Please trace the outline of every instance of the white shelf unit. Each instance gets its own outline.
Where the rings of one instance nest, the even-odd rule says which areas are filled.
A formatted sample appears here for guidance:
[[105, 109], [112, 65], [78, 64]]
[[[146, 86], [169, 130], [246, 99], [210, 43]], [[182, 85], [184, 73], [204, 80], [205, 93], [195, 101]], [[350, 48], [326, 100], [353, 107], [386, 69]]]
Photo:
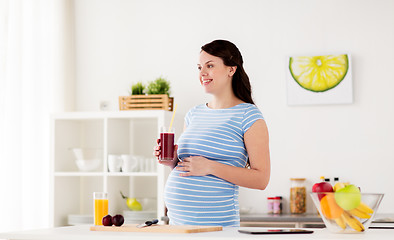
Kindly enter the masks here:
[[[162, 165], [157, 164], [157, 170], [153, 172], [108, 172], [107, 165], [107, 154], [128, 154], [140, 156], [147, 158], [153, 158], [152, 152], [161, 126], [168, 126], [173, 112], [161, 110], [138, 110], [136, 111], [96, 112], [70, 112], [54, 114], [51, 119], [52, 129], [51, 140], [51, 185], [52, 193], [50, 217], [52, 226], [67, 226], [67, 216], [71, 214], [93, 215], [93, 192], [105, 191], [109, 194], [109, 214], [122, 214], [124, 210], [128, 210], [124, 200], [120, 195], [120, 190], [129, 197], [146, 198], [157, 198], [157, 215], [158, 219], [165, 215], [165, 208], [163, 200], [164, 184], [168, 173]], [[101, 148], [103, 153], [101, 166], [97, 170], [89, 172], [82, 172], [78, 170], [71, 148]]]

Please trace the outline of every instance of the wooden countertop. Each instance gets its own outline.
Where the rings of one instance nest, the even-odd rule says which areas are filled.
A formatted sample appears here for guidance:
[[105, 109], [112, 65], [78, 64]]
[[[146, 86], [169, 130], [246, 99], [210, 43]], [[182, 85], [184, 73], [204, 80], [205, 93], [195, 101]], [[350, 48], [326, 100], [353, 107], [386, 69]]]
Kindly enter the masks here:
[[90, 225], [82, 225], [78, 226], [64, 227], [6, 233], [0, 233], [0, 239], [26, 240], [30, 239], [53, 240], [101, 240], [105, 239], [110, 240], [131, 240], [182, 240], [186, 239], [197, 240], [206, 239], [215, 240], [234, 239], [238, 240], [262, 238], [275, 238], [275, 240], [292, 240], [317, 239], [321, 240], [346, 239], [380, 240], [393, 239], [394, 234], [394, 230], [384, 229], [371, 229], [366, 232], [358, 234], [337, 234], [329, 232], [327, 229], [311, 229], [315, 232], [311, 234], [300, 234], [268, 236], [259, 236], [239, 233], [237, 229], [248, 229], [246, 228], [224, 228], [223, 231], [184, 234], [162, 233], [122, 232], [105, 232], [89, 231]]

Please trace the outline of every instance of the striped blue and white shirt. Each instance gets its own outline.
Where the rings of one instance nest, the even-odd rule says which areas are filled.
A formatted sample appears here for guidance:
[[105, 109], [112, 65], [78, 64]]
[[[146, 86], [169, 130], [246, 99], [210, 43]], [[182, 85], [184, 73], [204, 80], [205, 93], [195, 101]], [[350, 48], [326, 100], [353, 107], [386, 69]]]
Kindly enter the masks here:
[[[185, 117], [186, 129], [177, 142], [178, 146], [178, 156], [181, 160], [186, 157], [193, 156], [201, 156], [225, 164], [242, 168], [246, 165], [248, 157], [244, 142], [244, 134], [252, 125], [257, 119], [264, 119], [261, 113], [255, 105], [247, 103], [242, 103], [233, 107], [224, 109], [210, 109], [205, 104], [199, 105], [190, 110]], [[168, 212], [168, 216], [172, 225], [204, 225], [239, 226], [240, 222], [238, 198], [238, 186], [234, 184], [212, 175], [202, 176], [194, 176], [182, 177], [178, 175], [182, 172], [174, 168], [170, 174], [165, 187], [165, 201]]]

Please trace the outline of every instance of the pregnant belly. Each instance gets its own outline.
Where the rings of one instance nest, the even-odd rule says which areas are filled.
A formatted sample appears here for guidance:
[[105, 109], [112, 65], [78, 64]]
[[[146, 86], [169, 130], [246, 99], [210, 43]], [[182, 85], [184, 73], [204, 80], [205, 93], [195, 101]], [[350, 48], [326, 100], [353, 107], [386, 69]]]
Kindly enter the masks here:
[[211, 175], [205, 176], [197, 176], [183, 177], [179, 176], [180, 171], [174, 169], [171, 173], [167, 181], [165, 189], [165, 201], [168, 209], [174, 208], [181, 209], [185, 211], [196, 211], [202, 208], [212, 209], [221, 208], [234, 209], [234, 204], [237, 204], [238, 192], [238, 187], [235, 185], [224, 180]]

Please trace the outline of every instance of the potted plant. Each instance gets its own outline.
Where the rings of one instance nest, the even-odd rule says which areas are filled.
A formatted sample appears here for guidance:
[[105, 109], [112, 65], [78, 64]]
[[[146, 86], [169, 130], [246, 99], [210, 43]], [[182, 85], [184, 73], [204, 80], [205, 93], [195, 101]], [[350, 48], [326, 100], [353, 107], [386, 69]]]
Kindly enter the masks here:
[[159, 77], [153, 81], [149, 82], [146, 88], [140, 81], [132, 85], [131, 90], [131, 96], [119, 96], [119, 104], [120, 110], [165, 110], [172, 111], [174, 98], [169, 97], [170, 91], [170, 82], [163, 77]]
[[149, 82], [149, 83], [146, 89], [146, 93], [149, 95], [158, 94], [167, 94], [169, 97], [170, 91], [170, 82], [165, 79], [166, 78], [160, 77], [153, 81]]
[[142, 95], [144, 94], [145, 86], [142, 82], [138, 82], [134, 84], [131, 87], [131, 91], [130, 95]]

